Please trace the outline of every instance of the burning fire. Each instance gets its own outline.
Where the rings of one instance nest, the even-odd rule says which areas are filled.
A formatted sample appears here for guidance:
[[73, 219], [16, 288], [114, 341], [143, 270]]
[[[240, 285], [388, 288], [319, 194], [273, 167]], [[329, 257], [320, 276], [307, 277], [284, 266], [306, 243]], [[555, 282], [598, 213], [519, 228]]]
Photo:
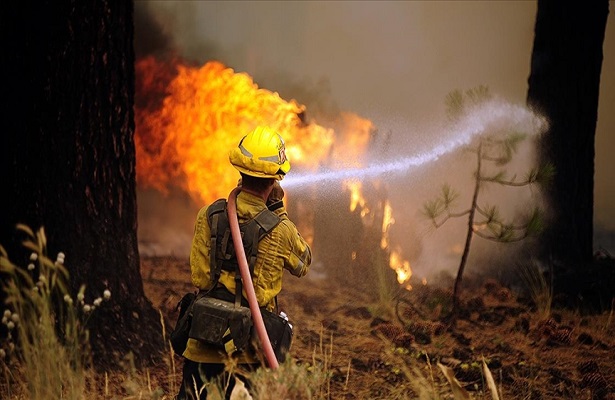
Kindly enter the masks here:
[[411, 266], [409, 261], [404, 259], [403, 258], [399, 249], [393, 250], [395, 249], [390, 249], [389, 241], [389, 229], [391, 225], [395, 223], [395, 219], [393, 217], [393, 210], [388, 201], [386, 201], [384, 205], [384, 211], [382, 227], [381, 249], [385, 249], [389, 248], [390, 252], [389, 266], [397, 272], [397, 279], [400, 284], [407, 282], [411, 278], [412, 274]]
[[389, 234], [388, 236], [390, 226], [395, 223], [392, 212], [392, 208], [387, 200], [384, 205], [383, 219], [382, 226], [382, 230], [381, 249], [385, 249], [389, 247]]
[[165, 76], [168, 80], [166, 87], [161, 88], [156, 76], [163, 68], [154, 58], [150, 57], [137, 62], [136, 68], [142, 84], [140, 96], [165, 96], [158, 104], [153, 101], [142, 101], [143, 108], [136, 107], [135, 118], [136, 124], [137, 180], [140, 186], [153, 187], [165, 193], [171, 185], [179, 186], [197, 200], [208, 203], [220, 197], [225, 197], [237, 183], [237, 175], [229, 171], [228, 153], [240, 140], [243, 136], [257, 125], [268, 125], [280, 132], [287, 144], [287, 153], [294, 166], [305, 168], [315, 168], [327, 156], [334, 139], [334, 131], [314, 123], [306, 123], [301, 118], [306, 108], [293, 100], [285, 101], [278, 94], [258, 87], [248, 74], [238, 73], [218, 62], [209, 62], [198, 69], [175, 62], [175, 76]]
[[397, 273], [397, 278], [399, 283], [401, 284], [407, 281], [412, 277], [412, 273], [409, 261], [403, 259], [400, 253], [393, 249], [390, 253], [390, 265]]
[[354, 211], [360, 205], [361, 215], [363, 217], [369, 213], [369, 210], [366, 205], [366, 201], [363, 195], [361, 190], [362, 186], [361, 182], [357, 181], [345, 181], [344, 185], [350, 192], [350, 211]]
[[[258, 87], [247, 73], [237, 73], [216, 60], [199, 67], [190, 66], [177, 60], [161, 62], [151, 56], [138, 61], [136, 65], [135, 140], [137, 159], [137, 181], [140, 187], [152, 187], [165, 194], [173, 186], [186, 192], [197, 202], [206, 204], [226, 195], [236, 186], [238, 176], [228, 161], [228, 153], [246, 133], [258, 125], [268, 125], [280, 132], [286, 142], [288, 156], [294, 168], [313, 171], [323, 164], [333, 167], [361, 166], [363, 157], [375, 131], [371, 121], [346, 112], [340, 113], [327, 127], [305, 120], [305, 107], [294, 100], [286, 101], [276, 93]], [[358, 181], [345, 181], [344, 186], [351, 194], [350, 212], [358, 208], [363, 219], [373, 218], [363, 193], [362, 183]], [[407, 281], [411, 275], [410, 262], [403, 260], [399, 251], [390, 251], [390, 267], [396, 269], [399, 283]], [[388, 228], [394, 221], [390, 204], [386, 202], [383, 215], [381, 249], [389, 248]]]

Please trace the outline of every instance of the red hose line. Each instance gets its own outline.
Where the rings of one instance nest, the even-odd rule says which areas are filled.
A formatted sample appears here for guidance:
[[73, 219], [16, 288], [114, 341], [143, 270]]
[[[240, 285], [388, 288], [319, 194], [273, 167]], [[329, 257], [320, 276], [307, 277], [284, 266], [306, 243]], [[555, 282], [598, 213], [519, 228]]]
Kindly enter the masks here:
[[236, 208], [236, 197], [242, 189], [237, 187], [229, 194], [227, 211], [233, 243], [239, 266], [242, 282], [244, 287], [251, 312], [254, 325], [268, 364], [271, 369], [277, 369], [279, 365], [268, 336], [257, 300], [246, 257], [241, 237]]

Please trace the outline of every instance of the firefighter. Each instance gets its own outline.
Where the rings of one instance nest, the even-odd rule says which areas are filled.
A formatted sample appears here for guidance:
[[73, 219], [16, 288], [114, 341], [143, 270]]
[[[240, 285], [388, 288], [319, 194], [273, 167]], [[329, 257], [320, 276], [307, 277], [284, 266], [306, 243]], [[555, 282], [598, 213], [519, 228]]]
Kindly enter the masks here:
[[[261, 126], [246, 135], [229, 154], [230, 163], [240, 172], [241, 191], [236, 198], [237, 215], [240, 225], [246, 224], [264, 210], [269, 208], [280, 220], [257, 244], [257, 254], [252, 273], [252, 281], [259, 308], [277, 312], [276, 297], [282, 289], [283, 270], [287, 269], [291, 274], [301, 278], [307, 273], [311, 262], [311, 249], [288, 216], [282, 201], [284, 192], [278, 183], [291, 168], [285, 152], [285, 144], [281, 136], [271, 128]], [[220, 377], [226, 378], [225, 363], [228, 357], [233, 357], [235, 362], [250, 370], [258, 367], [260, 358], [253, 346], [237, 354], [229, 355], [198, 340], [189, 339], [184, 354], [183, 379], [177, 399], [206, 399], [206, 389], [201, 394], [195, 393], [195, 388], [201, 389], [205, 381]], [[230, 300], [234, 298], [237, 284], [235, 271], [226, 269], [218, 270], [218, 278], [212, 291], [212, 259], [211, 222], [208, 218], [209, 205], [204, 207], [198, 212], [190, 255], [191, 278], [193, 283], [200, 291], [209, 290], [213, 297]], [[227, 396], [233, 388], [229, 387]], [[230, 379], [231, 386], [235, 379]]]

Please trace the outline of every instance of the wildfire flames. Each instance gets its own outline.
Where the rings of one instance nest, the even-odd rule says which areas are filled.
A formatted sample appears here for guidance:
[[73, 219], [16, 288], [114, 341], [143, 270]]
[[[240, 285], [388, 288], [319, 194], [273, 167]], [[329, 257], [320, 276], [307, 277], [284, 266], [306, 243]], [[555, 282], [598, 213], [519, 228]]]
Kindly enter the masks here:
[[[160, 62], [152, 56], [141, 60], [136, 63], [135, 138], [137, 161], [137, 182], [140, 187], [152, 187], [165, 194], [172, 186], [186, 192], [197, 202], [206, 204], [227, 195], [237, 184], [237, 175], [228, 162], [228, 153], [246, 133], [258, 125], [268, 125], [278, 131], [286, 141], [287, 153], [294, 169], [305, 171], [314, 170], [323, 164], [359, 167], [374, 131], [372, 122], [351, 113], [342, 113], [326, 127], [305, 119], [305, 107], [294, 100], [284, 100], [277, 93], [258, 87], [247, 73], [237, 73], [216, 60], [199, 67], [190, 66], [178, 60]], [[370, 211], [361, 191], [361, 182], [349, 181], [343, 185], [351, 194], [350, 211], [360, 207], [362, 218], [369, 218]], [[390, 251], [390, 266], [396, 270], [401, 284], [411, 276], [410, 264], [396, 251]], [[387, 201], [383, 219], [381, 248], [389, 248], [388, 229], [394, 221], [391, 208]]]
[[[135, 114], [136, 127], [137, 179], [139, 185], [150, 186], [164, 192], [171, 185], [177, 185], [195, 198], [206, 203], [227, 195], [237, 182], [236, 174], [229, 170], [228, 153], [246, 133], [258, 125], [268, 125], [278, 131], [287, 143], [287, 153], [294, 165], [306, 168], [314, 167], [327, 156], [333, 141], [333, 131], [313, 123], [306, 123], [300, 119], [306, 109], [294, 101], [285, 101], [277, 94], [258, 87], [247, 74], [236, 73], [219, 62], [210, 62], [198, 69], [175, 62], [176, 74], [162, 90], [165, 96], [160, 104], [147, 104], [154, 107], [137, 108]], [[163, 69], [154, 58], [145, 58], [137, 64], [137, 72], [141, 77], [143, 96], [147, 98], [147, 88], [155, 89], [159, 78], [156, 74]], [[305, 156], [309, 148], [309, 157]]]

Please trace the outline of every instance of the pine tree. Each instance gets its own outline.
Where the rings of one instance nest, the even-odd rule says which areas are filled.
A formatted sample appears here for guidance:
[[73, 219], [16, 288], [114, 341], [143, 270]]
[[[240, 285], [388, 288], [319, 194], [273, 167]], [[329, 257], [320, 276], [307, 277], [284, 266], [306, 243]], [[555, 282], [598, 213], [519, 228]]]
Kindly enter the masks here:
[[[443, 185], [440, 195], [436, 198], [425, 203], [422, 211], [437, 229], [452, 218], [467, 217], [468, 222], [465, 243], [453, 289], [453, 305], [449, 317], [453, 323], [457, 313], [462, 280], [474, 235], [490, 241], [504, 243], [518, 242], [541, 231], [542, 227], [542, 209], [536, 205], [516, 223], [506, 221], [497, 205], [483, 204], [480, 200], [481, 189], [488, 184], [497, 184], [503, 186], [522, 187], [549, 182], [554, 172], [550, 165], [532, 168], [520, 181], [516, 176], [509, 176], [504, 167], [511, 162], [518, 151], [520, 144], [528, 138], [526, 133], [514, 131], [505, 132], [485, 132], [476, 142], [468, 147], [469, 151], [475, 155], [476, 169], [473, 175], [474, 184], [469, 209], [454, 212], [453, 207], [460, 194], [447, 184]], [[467, 115], [472, 108], [489, 101], [492, 97], [487, 87], [481, 86], [463, 92], [457, 89], [446, 97], [447, 114], [452, 123]]]

